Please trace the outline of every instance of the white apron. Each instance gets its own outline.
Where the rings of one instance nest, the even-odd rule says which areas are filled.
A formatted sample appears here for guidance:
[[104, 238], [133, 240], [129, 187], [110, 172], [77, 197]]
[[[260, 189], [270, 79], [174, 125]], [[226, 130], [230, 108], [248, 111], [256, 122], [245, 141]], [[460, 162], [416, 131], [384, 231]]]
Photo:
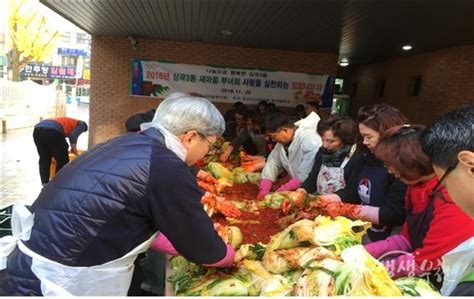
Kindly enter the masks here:
[[122, 257], [103, 264], [89, 267], [78, 267], [66, 266], [41, 256], [27, 248], [22, 241], [28, 241], [34, 221], [34, 217], [24, 205], [16, 205], [13, 207], [12, 224], [12, 230], [13, 236], [7, 236], [0, 239], [0, 255], [1, 261], [0, 266], [0, 270], [6, 268], [6, 261], [8, 256], [14, 249], [18, 245], [20, 251], [32, 258], [32, 264], [31, 269], [41, 282], [41, 290], [44, 296], [126, 296], [131, 282], [134, 266], [134, 261], [139, 254], [147, 250], [158, 233], [153, 234], [148, 240], [139, 245]]
[[303, 182], [307, 179], [308, 175], [312, 168], [316, 154], [322, 143], [321, 138], [316, 131], [320, 118], [316, 113], [313, 112], [305, 118], [295, 123], [297, 127], [292, 141], [288, 149], [288, 154], [285, 150], [283, 144], [277, 143], [274, 149], [270, 152], [261, 175], [262, 179], [267, 179], [275, 182], [278, 176], [284, 168], [292, 178], [296, 178]]
[[345, 187], [346, 185], [344, 178], [344, 168], [347, 164], [355, 151], [356, 147], [357, 146], [353, 145], [350, 152], [345, 158], [339, 167], [330, 167], [322, 165], [318, 174], [316, 183], [317, 187], [317, 194], [322, 195], [333, 194], [337, 191]]
[[441, 294], [444, 296], [449, 296], [460, 282], [464, 276], [468, 274], [474, 270], [474, 237], [471, 237], [446, 254], [442, 258], [442, 267], [444, 274], [444, 278], [443, 285], [441, 289]]

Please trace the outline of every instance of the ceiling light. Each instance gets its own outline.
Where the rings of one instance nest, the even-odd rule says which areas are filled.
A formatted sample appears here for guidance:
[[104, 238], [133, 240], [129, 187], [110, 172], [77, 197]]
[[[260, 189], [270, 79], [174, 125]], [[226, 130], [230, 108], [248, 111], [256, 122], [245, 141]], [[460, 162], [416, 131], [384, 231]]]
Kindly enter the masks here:
[[341, 67], [345, 67], [349, 65], [349, 62], [346, 60], [344, 60], [339, 63], [339, 64]]
[[401, 48], [405, 51], [408, 51], [412, 49], [412, 46], [410, 45], [405, 45]]
[[228, 36], [232, 35], [232, 32], [228, 30], [222, 30], [221, 33], [223, 35]]

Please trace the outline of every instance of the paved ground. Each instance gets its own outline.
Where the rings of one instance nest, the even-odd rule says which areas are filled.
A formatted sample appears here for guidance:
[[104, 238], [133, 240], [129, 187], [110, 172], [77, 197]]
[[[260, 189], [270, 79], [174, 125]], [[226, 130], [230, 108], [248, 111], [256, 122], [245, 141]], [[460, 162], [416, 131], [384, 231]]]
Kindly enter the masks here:
[[[27, 204], [33, 203], [42, 188], [38, 168], [38, 156], [32, 136], [33, 127], [11, 130], [4, 134], [0, 134], [0, 152], [1, 150], [0, 163], [1, 168], [0, 177], [1, 184], [0, 191], [0, 210], [16, 202], [21, 202]], [[75, 107], [73, 106], [68, 106], [67, 116], [78, 118], [88, 122], [88, 106]], [[88, 137], [88, 131], [79, 137], [78, 144], [78, 149], [87, 149]]]
[[1, 200], [0, 205], [0, 210], [16, 202], [23, 202], [27, 204], [31, 204], [38, 194], [41, 189], [41, 184], [38, 171], [38, 157], [32, 137], [32, 132], [33, 128], [26, 128], [22, 129], [9, 130], [7, 134], [3, 134], [1, 140], [2, 147], [1, 158], [1, 174], [2, 172], [0, 195]]

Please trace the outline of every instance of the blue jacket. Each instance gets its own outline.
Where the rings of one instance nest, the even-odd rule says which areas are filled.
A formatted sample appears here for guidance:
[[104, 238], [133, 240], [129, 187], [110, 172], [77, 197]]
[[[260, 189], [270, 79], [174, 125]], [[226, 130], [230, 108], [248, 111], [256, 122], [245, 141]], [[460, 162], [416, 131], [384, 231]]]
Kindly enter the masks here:
[[[25, 244], [29, 249], [51, 260], [70, 266], [89, 266], [98, 265], [121, 257], [138, 245], [150, 238], [154, 232], [159, 231], [165, 234], [178, 252], [188, 259], [196, 263], [215, 263], [226, 256], [226, 245], [214, 230], [212, 222], [205, 212], [200, 201], [202, 194], [189, 167], [171, 151], [165, 147], [161, 133], [152, 127], [141, 134], [127, 134], [96, 146], [64, 167], [42, 191], [32, 207], [35, 219], [30, 238]], [[40, 283], [30, 269], [31, 259], [17, 249], [8, 258], [6, 278], [2, 277], [2, 293], [13, 295], [41, 295]]]

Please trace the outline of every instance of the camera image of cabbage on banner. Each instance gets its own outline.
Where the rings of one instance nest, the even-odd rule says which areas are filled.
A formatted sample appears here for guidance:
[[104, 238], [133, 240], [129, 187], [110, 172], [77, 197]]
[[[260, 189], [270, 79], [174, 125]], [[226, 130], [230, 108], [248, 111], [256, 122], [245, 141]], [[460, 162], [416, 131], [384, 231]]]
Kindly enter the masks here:
[[130, 92], [132, 96], [140, 96], [164, 98], [169, 94], [175, 92], [185, 92], [200, 95], [213, 101], [233, 103], [239, 101], [250, 105], [254, 105], [263, 100], [273, 103], [279, 106], [293, 107], [299, 104], [316, 101], [323, 107], [331, 107], [334, 93], [334, 75], [322, 74], [313, 74], [286, 72], [282, 72], [270, 69], [259, 69], [239, 68], [217, 65], [199, 65], [179, 64], [170, 62], [148, 61], [136, 59], [132, 61]]

